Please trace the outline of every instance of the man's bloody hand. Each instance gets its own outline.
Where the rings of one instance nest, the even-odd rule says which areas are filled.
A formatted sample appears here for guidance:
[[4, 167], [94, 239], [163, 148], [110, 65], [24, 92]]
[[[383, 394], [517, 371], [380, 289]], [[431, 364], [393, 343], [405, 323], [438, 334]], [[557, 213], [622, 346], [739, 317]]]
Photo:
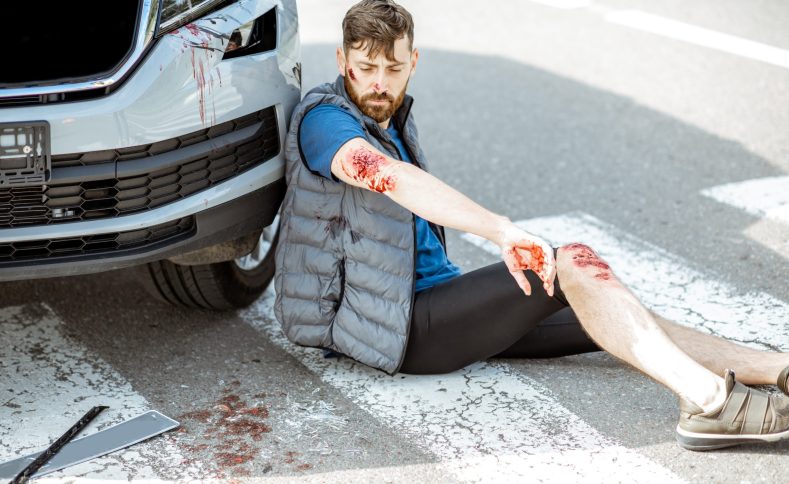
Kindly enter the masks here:
[[556, 272], [556, 266], [552, 247], [546, 241], [519, 228], [513, 224], [505, 230], [500, 245], [503, 259], [513, 277], [526, 295], [531, 295], [531, 286], [522, 271], [531, 270], [539, 276], [548, 295], [553, 296], [553, 285]]

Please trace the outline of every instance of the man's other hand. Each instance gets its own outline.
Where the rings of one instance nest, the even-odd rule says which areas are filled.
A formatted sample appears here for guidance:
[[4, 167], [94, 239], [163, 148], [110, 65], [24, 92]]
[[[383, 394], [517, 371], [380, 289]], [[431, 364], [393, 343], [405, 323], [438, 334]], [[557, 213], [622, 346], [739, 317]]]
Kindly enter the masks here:
[[554, 279], [556, 275], [556, 266], [553, 249], [545, 240], [521, 229], [510, 222], [503, 231], [498, 243], [502, 251], [502, 257], [514, 279], [526, 295], [531, 295], [531, 286], [523, 272], [525, 270], [531, 270], [537, 274], [543, 282], [543, 286], [549, 296], [553, 296], [554, 288]]

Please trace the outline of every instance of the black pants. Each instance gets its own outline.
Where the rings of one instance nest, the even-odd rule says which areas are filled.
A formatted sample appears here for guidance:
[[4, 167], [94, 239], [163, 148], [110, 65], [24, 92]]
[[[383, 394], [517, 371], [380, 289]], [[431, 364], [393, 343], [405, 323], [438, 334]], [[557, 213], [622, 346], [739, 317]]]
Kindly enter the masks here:
[[492, 357], [535, 358], [557, 357], [601, 350], [582, 328], [562, 292], [557, 277], [554, 297], [547, 296], [537, 275], [529, 270], [526, 274], [532, 288], [532, 296], [525, 296], [508, 271], [504, 263], [500, 262], [462, 275], [446, 282], [417, 293], [406, 353], [400, 372], [414, 374], [436, 374], [454, 371], [474, 362]]

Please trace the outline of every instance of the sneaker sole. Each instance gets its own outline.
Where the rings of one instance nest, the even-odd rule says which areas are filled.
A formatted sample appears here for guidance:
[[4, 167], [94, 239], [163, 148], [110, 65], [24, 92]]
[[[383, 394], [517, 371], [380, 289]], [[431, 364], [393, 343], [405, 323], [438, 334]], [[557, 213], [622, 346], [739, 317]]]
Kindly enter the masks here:
[[696, 451], [702, 451], [719, 449], [747, 443], [761, 443], [774, 442], [789, 438], [789, 430], [783, 432], [770, 434], [739, 434], [735, 435], [719, 434], [710, 434], [698, 433], [686, 431], [677, 426], [676, 431], [676, 436], [678, 444], [685, 449]]

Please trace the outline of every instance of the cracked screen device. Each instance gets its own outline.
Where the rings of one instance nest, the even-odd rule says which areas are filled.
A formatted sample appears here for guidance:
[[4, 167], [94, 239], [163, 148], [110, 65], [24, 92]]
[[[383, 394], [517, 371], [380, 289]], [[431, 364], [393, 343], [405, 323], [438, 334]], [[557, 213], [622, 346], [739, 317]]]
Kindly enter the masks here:
[[[180, 423], [156, 411], [149, 411], [139, 416], [112, 426], [88, 436], [74, 440], [67, 444], [48, 462], [37, 471], [31, 478], [37, 478], [49, 473], [99, 457], [124, 448], [178, 427]], [[0, 480], [12, 479], [38, 457], [41, 452], [38, 452], [0, 464]]]

